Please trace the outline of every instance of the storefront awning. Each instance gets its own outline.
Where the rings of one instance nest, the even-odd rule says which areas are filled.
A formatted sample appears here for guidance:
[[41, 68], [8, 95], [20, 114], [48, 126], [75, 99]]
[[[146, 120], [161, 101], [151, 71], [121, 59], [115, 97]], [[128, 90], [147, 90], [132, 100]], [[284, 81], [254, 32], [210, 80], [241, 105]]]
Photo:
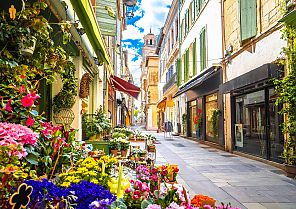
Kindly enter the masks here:
[[168, 98], [164, 97], [159, 101], [157, 103], [157, 108], [160, 109], [165, 109], [166, 105], [166, 101], [167, 99]]
[[270, 80], [274, 78], [280, 77], [281, 71], [282, 73], [283, 66], [279, 66], [275, 64], [271, 63], [267, 64], [265, 64], [257, 68], [231, 80], [219, 86], [219, 90], [220, 92], [225, 94], [237, 89], [263, 81]]
[[71, 2], [78, 17], [89, 39], [92, 46], [93, 47], [98, 58], [107, 64], [110, 64], [110, 62], [108, 54], [104, 46], [103, 41], [100, 30], [95, 17], [92, 6], [89, 0], [81, 0], [77, 1], [75, 0], [71, 0]]
[[111, 74], [110, 79], [111, 81], [113, 86], [119, 91], [126, 93], [133, 97], [137, 99], [140, 92], [140, 88], [131, 83], [128, 82], [116, 76], [112, 75]]
[[206, 71], [201, 74], [189, 82], [187, 83], [179, 89], [179, 91], [172, 97], [174, 98], [186, 92], [191, 89], [196, 87], [200, 85], [211, 75], [216, 71], [216, 67], [211, 67]]

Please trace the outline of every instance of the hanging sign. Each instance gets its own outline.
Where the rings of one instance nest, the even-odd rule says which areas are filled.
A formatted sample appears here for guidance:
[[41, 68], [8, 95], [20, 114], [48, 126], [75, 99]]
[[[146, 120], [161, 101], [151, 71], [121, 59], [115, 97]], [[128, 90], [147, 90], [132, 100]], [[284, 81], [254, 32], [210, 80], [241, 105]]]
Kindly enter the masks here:
[[12, 209], [17, 209], [26, 208], [30, 201], [30, 196], [33, 190], [33, 187], [28, 185], [24, 183], [22, 183], [18, 188], [17, 192], [12, 195], [9, 201], [9, 203], [12, 207]]

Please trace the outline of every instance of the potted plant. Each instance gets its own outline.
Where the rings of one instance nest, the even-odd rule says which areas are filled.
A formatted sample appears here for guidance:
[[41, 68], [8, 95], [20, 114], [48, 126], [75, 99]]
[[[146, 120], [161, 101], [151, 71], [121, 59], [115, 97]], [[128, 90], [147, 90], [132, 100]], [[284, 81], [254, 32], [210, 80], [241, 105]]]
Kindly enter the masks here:
[[202, 123], [202, 110], [200, 109], [198, 109], [198, 113], [195, 117], [194, 120], [194, 124], [196, 132], [196, 137], [199, 138], [200, 138]]
[[111, 153], [112, 153], [113, 156], [117, 156], [119, 147], [119, 143], [117, 139], [110, 139], [108, 143], [109, 148]]
[[122, 157], [126, 157], [127, 153], [128, 148], [129, 150], [130, 142], [123, 138], [119, 138], [119, 143], [121, 154]]
[[186, 132], [186, 128], [187, 120], [187, 115], [185, 112], [182, 116], [182, 120], [183, 132], [183, 136]]
[[219, 137], [218, 136], [218, 129], [219, 117], [221, 113], [221, 110], [217, 109], [216, 109], [214, 110], [213, 110], [211, 119], [211, 123], [213, 136], [215, 138]]

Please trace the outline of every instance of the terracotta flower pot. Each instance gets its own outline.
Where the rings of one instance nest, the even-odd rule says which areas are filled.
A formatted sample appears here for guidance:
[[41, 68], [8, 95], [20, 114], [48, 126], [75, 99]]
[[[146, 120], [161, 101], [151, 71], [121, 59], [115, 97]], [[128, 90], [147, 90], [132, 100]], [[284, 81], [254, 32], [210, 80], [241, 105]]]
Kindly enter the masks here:
[[110, 151], [113, 156], [117, 156], [118, 154], [118, 150], [110, 150]]
[[294, 178], [296, 175], [296, 166], [294, 165], [287, 165], [286, 163], [285, 168], [286, 176], [292, 178]]
[[127, 150], [121, 150], [121, 155], [122, 157], [126, 157], [127, 155]]

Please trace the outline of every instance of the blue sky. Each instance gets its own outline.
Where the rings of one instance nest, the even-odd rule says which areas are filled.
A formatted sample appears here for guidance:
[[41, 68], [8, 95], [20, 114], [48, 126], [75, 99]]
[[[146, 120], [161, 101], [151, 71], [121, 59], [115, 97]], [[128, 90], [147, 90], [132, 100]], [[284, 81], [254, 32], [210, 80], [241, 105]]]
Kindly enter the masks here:
[[132, 73], [136, 85], [140, 87], [140, 80], [141, 70], [140, 66], [142, 58], [141, 56], [141, 52], [143, 45], [143, 36], [149, 32], [151, 27], [152, 33], [158, 35], [161, 27], [163, 27], [165, 20], [171, 4], [173, 0], [139, 0], [134, 10], [134, 17], [127, 21], [127, 30], [123, 31], [123, 48], [128, 50], [128, 65], [131, 73]]

